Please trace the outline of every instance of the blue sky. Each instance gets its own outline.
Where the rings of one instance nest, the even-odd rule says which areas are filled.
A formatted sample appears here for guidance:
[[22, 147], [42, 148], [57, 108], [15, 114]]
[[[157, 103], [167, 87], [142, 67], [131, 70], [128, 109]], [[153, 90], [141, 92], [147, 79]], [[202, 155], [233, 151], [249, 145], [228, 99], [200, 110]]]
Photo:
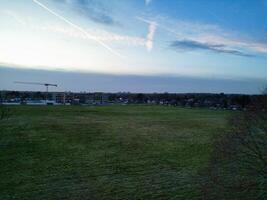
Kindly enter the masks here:
[[[164, 77], [177, 78], [181, 77], [200, 80], [206, 79], [212, 84], [217, 80], [239, 81], [256, 80], [255, 93], [259, 92], [256, 88], [260, 88], [267, 79], [267, 0], [213, 0], [101, 0], [0, 0], [0, 66], [17, 69], [58, 71], [72, 73], [97, 74], [108, 74], [118, 76]], [[2, 77], [2, 89], [7, 89], [3, 85], [16, 89]], [[216, 91], [230, 91], [231, 85], [223, 87], [223, 83]], [[9, 81], [15, 78], [23, 80], [23, 77], [16, 77], [16, 70], [11, 73]], [[239, 84], [240, 92], [246, 92], [247, 85]], [[165, 91], [173, 91], [173, 87], [166, 87]], [[162, 78], [156, 85], [163, 84], [162, 80], [169, 81]], [[188, 88], [191, 91], [198, 89], [194, 86]], [[118, 86], [114, 85], [113, 91], [119, 90]], [[211, 91], [210, 87], [206, 84], [206, 91]], [[235, 85], [232, 91], [238, 92]], [[74, 87], [79, 90], [78, 84]]]

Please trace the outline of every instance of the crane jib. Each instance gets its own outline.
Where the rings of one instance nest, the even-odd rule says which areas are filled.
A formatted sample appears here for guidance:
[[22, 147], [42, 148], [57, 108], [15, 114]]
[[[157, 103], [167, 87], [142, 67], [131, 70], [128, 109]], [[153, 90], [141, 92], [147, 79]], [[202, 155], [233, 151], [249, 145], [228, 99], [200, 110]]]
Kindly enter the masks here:
[[20, 84], [24, 84], [39, 85], [43, 85], [47, 87], [48, 86], [52, 86], [56, 87], [59, 85], [55, 84], [45, 83], [33, 82], [29, 82], [15, 81], [14, 83]]

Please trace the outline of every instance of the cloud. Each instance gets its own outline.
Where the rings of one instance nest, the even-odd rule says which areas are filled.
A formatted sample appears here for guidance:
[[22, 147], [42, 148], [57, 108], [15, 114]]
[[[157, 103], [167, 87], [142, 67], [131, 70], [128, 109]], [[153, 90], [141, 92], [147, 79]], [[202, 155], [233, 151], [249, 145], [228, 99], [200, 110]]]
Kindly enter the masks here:
[[3, 13], [8, 16], [9, 16], [15, 20], [18, 24], [22, 25], [26, 25], [26, 22], [22, 19], [21, 18], [16, 12], [9, 10], [4, 10]]
[[151, 0], [145, 0], [145, 5], [149, 6], [148, 5], [153, 1]]
[[97, 23], [104, 24], [104, 25], [117, 26], [121, 24], [111, 16], [111, 10], [106, 7], [105, 6], [105, 5], [100, 3], [100, 1], [92, 0], [53, 0], [57, 2], [63, 3], [69, 6], [78, 13], [84, 16]]
[[86, 30], [79, 26], [73, 23], [67, 19], [55, 12], [37, 0], [31, 0], [45, 10], [59, 19], [63, 21], [69, 25], [73, 28], [85, 35], [88, 39], [92, 39], [94, 40], [102, 46], [113, 54], [122, 58], [123, 56], [112, 48], [106, 44], [102, 41], [97, 39], [97, 38], [92, 37], [92, 35], [86, 31]]
[[146, 47], [147, 42], [147, 38], [130, 36], [122, 34], [119, 34], [108, 31], [102, 29], [90, 28], [83, 28], [88, 34], [86, 35], [82, 32], [76, 29], [71, 26], [56, 23], [58, 22], [56, 21], [52, 23], [50, 21], [48, 24], [45, 22], [41, 24], [37, 23], [35, 23], [35, 18], [34, 18], [30, 16], [25, 16], [13, 11], [14, 10], [4, 10], [3, 13], [4, 14], [8, 16], [14, 20], [20, 25], [25, 27], [25, 28], [39, 31], [43, 31], [64, 35], [64, 36], [76, 39], [87, 40], [97, 40], [102, 42], [111, 43], [117, 43], [121, 45]]
[[205, 43], [218, 43], [223, 44], [231, 48], [241, 48], [249, 51], [253, 51], [259, 53], [267, 53], [267, 44], [266, 44], [262, 42], [255, 41], [255, 39], [249, 38], [242, 38], [242, 36], [239, 36], [239, 38], [233, 36], [232, 37], [230, 33], [222, 35], [214, 33], [208, 33], [195, 37], [195, 40], [204, 42]]
[[154, 41], [152, 40], [154, 40], [154, 36], [157, 28], [157, 24], [155, 22], [151, 22], [148, 27], [148, 33], [146, 39], [147, 37], [146, 46], [147, 50], [150, 51], [152, 50]]
[[239, 56], [249, 57], [253, 57], [253, 55], [247, 54], [237, 50], [232, 49], [228, 49], [224, 44], [215, 44], [205, 43], [201, 43], [197, 41], [189, 40], [176, 40], [172, 42], [171, 41], [170, 47], [176, 50], [185, 51], [205, 50], [211, 51], [215, 53], [222, 53], [234, 55]]
[[[154, 43], [154, 38], [157, 27], [157, 23], [152, 21], [148, 23], [148, 31], [146, 37], [137, 37], [120, 34], [115, 33], [101, 29], [93, 28], [83, 28], [73, 23], [69, 20], [55, 12], [43, 4], [38, 0], [31, 0], [70, 26], [55, 23], [51, 23], [47, 24], [45, 22], [42, 24], [37, 24], [34, 22], [34, 18], [21, 15], [15, 12], [10, 10], [6, 10], [5, 14], [11, 17], [20, 24], [30, 29], [55, 33], [59, 34], [63, 34], [65, 36], [85, 40], [93, 40], [97, 42], [110, 51], [114, 54], [121, 56], [122, 55], [118, 53], [109, 46], [108, 43], [117, 43], [121, 45], [145, 47], [149, 52], [153, 49]], [[71, 1], [65, 0], [65, 3], [70, 3]]]
[[148, 33], [146, 39], [146, 45], [145, 45], [148, 51], [151, 51], [153, 47], [154, 43], [154, 36], [157, 29], [158, 24], [157, 23], [153, 21], [147, 20], [141, 17], [136, 17], [137, 20], [144, 22], [148, 24]]
[[[267, 53], [267, 44], [256, 40], [253, 38], [249, 38], [241, 35], [243, 33], [237, 33], [222, 29], [220, 26], [212, 24], [208, 24], [196, 22], [179, 20], [172, 20], [169, 18], [167, 18], [160, 16], [152, 19], [157, 21], [157, 28], [169, 35], [169, 37], [175, 37], [176, 40], [181, 41], [194, 41], [200, 44], [220, 44], [224, 46], [224, 48], [219, 50], [226, 53], [229, 52], [237, 55], [239, 51], [237, 50], [231, 50], [234, 49], [242, 49], [245, 51], [252, 51], [256, 53]], [[149, 24], [153, 21], [142, 17], [137, 17], [136, 19]], [[249, 56], [249, 54], [243, 53], [245, 56]]]
[[80, 39], [88, 39], [97, 40], [105, 42], [115, 42], [119, 43], [123, 45], [134, 46], [146, 46], [146, 40], [145, 38], [123, 35], [110, 32], [104, 30], [96, 29], [85, 29], [89, 34], [90, 32], [90, 38], [87, 37], [82, 33], [70, 27], [61, 26], [53, 25], [46, 25], [48, 26], [34, 27], [36, 29], [40, 29], [40, 30], [52, 32], [66, 35], [66, 36], [75, 38]]

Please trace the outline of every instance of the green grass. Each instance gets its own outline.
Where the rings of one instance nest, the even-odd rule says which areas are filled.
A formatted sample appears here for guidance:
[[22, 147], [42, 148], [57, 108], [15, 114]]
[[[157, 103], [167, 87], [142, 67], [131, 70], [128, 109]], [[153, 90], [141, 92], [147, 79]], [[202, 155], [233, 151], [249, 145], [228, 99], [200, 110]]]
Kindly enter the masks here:
[[74, 106], [44, 107], [18, 106], [11, 107], [12, 115], [10, 119], [0, 122], [0, 199], [114, 199], [199, 199], [201, 195], [196, 177], [199, 170], [207, 166], [211, 154], [213, 141], [218, 134], [222, 134], [227, 127], [227, 119], [232, 112], [201, 109], [188, 109], [158, 106], [114, 106], [86, 107]]

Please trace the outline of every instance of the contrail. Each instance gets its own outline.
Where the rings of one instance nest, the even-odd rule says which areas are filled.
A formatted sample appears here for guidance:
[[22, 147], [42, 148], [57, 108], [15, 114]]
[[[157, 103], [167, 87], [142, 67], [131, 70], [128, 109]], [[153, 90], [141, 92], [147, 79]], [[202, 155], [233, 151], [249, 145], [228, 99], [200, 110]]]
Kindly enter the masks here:
[[147, 50], [150, 51], [152, 50], [154, 43], [153, 45], [154, 41], [153, 43], [155, 33], [157, 28], [157, 24], [155, 22], [151, 22], [149, 25], [148, 30], [146, 45]]
[[117, 52], [107, 45], [100, 40], [99, 40], [95, 37], [94, 37], [85, 30], [79, 26], [73, 23], [64, 17], [58, 14], [43, 4], [37, 0], [31, 0], [35, 3], [44, 9], [58, 18], [71, 26], [84, 34], [85, 34], [88, 39], [92, 39], [94, 40], [105, 48], [113, 54], [120, 57], [121, 58], [125, 58], [121, 54]]
[[[175, 35], [179, 35], [179, 34], [171, 29], [168, 28], [162, 25], [157, 23], [157, 27], [158, 27], [167, 31]], [[138, 20], [146, 23], [149, 24], [154, 23], [152, 21], [148, 20], [145, 19], [140, 17], [136, 17], [137, 20], [138, 18]]]

